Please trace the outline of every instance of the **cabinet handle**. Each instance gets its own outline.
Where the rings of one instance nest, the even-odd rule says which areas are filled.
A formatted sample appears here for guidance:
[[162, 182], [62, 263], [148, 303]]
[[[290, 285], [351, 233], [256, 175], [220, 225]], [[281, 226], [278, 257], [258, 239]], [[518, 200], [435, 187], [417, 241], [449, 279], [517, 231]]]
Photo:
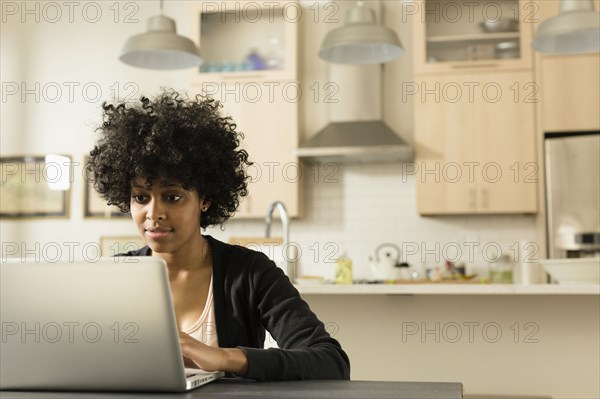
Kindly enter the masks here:
[[482, 192], [482, 207], [485, 209], [489, 209], [489, 192], [487, 189], [483, 189]]
[[476, 190], [474, 189], [470, 189], [469, 192], [469, 208], [471, 209], [475, 209], [476, 207]]
[[464, 69], [485, 68], [493, 68], [498, 67], [498, 63], [491, 63], [489, 64], [477, 64], [473, 65], [467, 64], [459, 64], [451, 65], [451, 68], [458, 69]]

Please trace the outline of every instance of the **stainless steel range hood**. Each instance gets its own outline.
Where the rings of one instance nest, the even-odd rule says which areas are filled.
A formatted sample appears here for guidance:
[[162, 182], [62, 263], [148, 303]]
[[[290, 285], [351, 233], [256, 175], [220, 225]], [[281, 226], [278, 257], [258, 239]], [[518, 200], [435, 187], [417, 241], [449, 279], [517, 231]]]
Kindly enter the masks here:
[[414, 157], [412, 147], [398, 136], [381, 120], [373, 120], [369, 121], [332, 122], [321, 131], [300, 146], [297, 151], [297, 156], [304, 159], [316, 161], [331, 161], [352, 163], [357, 162], [366, 162], [370, 163], [412, 161]]
[[[304, 128], [307, 129], [306, 141], [302, 142], [296, 152], [299, 158], [313, 162], [333, 160], [340, 163], [412, 162], [414, 159], [412, 146], [407, 143], [384, 122], [383, 113], [383, 64], [358, 66], [329, 63], [324, 66], [328, 75], [324, 84], [318, 87], [328, 87], [329, 101], [304, 103], [304, 115], [311, 115], [304, 122]], [[382, 6], [380, 2], [374, 1], [368, 4], [382, 20]], [[355, 2], [339, 2], [342, 12], [354, 6]], [[324, 75], [306, 75], [324, 82]], [[324, 34], [337, 26], [323, 26]], [[397, 90], [390, 85], [388, 90]], [[309, 73], [315, 73], [314, 69]]]

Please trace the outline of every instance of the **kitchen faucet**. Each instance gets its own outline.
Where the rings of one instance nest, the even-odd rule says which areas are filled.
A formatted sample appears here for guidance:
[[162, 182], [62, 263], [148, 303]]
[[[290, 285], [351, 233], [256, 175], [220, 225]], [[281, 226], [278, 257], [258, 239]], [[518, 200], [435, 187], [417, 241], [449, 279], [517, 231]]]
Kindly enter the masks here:
[[[272, 215], [275, 209], [278, 209], [283, 231], [283, 244], [284, 258], [286, 266], [286, 274], [291, 281], [293, 282], [295, 278], [295, 263], [296, 259], [295, 252], [292, 256], [288, 256], [290, 244], [289, 238], [290, 230], [290, 221], [289, 216], [284, 204], [280, 201], [275, 201], [270, 205], [265, 219], [266, 227], [266, 238], [270, 238], [272, 219]], [[294, 251], [296, 248], [293, 245]]]

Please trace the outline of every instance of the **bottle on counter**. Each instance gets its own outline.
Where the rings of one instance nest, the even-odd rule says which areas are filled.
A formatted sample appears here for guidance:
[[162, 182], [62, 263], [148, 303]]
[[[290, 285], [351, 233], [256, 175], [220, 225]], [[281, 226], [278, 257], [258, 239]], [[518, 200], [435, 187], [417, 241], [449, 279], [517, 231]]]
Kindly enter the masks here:
[[439, 267], [435, 267], [430, 270], [429, 277], [430, 281], [435, 282], [433, 283], [441, 282], [442, 280], [442, 274]]
[[347, 257], [346, 253], [344, 252], [341, 257], [339, 257], [336, 263], [335, 270], [335, 284], [352, 284], [353, 282], [352, 267], [352, 263], [351, 259]]
[[412, 280], [413, 278], [411, 271], [410, 266], [407, 262], [402, 262], [398, 264], [397, 263], [398, 273], [398, 279], [403, 280]]
[[513, 276], [514, 264], [513, 260], [509, 254], [504, 254], [500, 256], [499, 261], [490, 263], [490, 283], [500, 283], [509, 284], [513, 283]]

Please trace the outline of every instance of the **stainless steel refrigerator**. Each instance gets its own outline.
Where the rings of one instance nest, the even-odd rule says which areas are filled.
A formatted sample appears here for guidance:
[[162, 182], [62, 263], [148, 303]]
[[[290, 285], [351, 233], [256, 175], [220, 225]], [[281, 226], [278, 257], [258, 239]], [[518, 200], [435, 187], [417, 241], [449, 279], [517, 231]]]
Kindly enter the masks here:
[[545, 138], [545, 159], [547, 215], [548, 253], [549, 258], [571, 258], [595, 256], [600, 255], [600, 132], [582, 132], [580, 133], [546, 133]]

